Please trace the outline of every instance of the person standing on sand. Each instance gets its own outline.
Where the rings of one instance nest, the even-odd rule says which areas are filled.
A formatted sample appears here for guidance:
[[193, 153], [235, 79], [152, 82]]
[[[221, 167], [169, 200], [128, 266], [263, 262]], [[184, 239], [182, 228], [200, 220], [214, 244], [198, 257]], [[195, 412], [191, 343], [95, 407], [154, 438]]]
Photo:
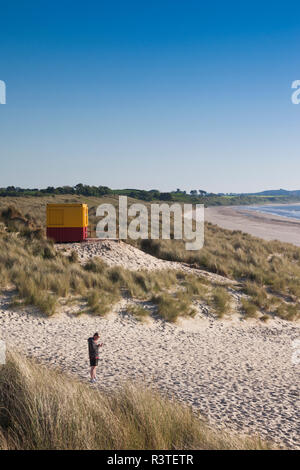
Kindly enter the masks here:
[[99, 356], [99, 348], [103, 346], [103, 343], [99, 344], [96, 342], [100, 339], [97, 331], [93, 336], [93, 337], [88, 338], [88, 347], [90, 363], [90, 368], [91, 366], [90, 372], [91, 380], [90, 378], [91, 383], [95, 383], [96, 381], [96, 368], [98, 364]]

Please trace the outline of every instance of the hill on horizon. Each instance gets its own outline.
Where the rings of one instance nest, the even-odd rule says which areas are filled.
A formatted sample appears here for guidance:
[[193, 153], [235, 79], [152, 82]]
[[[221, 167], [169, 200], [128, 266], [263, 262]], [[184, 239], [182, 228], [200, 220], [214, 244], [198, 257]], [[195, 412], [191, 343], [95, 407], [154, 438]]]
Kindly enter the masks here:
[[259, 192], [253, 193], [241, 193], [242, 195], [257, 196], [300, 196], [300, 190], [287, 190], [280, 188], [282, 189], [276, 190], [267, 190]]

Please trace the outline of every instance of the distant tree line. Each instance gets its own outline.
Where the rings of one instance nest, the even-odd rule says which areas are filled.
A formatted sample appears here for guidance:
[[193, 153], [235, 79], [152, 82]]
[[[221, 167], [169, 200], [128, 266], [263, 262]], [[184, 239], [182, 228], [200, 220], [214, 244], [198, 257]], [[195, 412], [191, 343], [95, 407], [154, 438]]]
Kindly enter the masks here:
[[112, 189], [106, 186], [91, 186], [80, 183], [74, 186], [63, 186], [55, 187], [49, 186], [45, 189], [29, 188], [22, 188], [13, 186], [9, 186], [5, 188], [0, 188], [0, 197], [12, 197], [31, 196], [40, 197], [50, 195], [75, 195], [101, 197], [107, 195], [125, 195], [131, 198], [147, 201], [168, 201], [192, 203], [202, 203], [207, 206], [224, 205], [240, 205], [285, 202], [299, 200], [299, 196], [276, 195], [276, 196], [240, 194], [209, 193], [203, 190], [192, 190], [188, 193], [184, 190], [178, 188], [174, 191], [168, 192], [161, 192], [156, 189], [149, 190], [129, 189]]
[[[5, 188], [0, 188], [0, 196], [4, 197], [6, 196], [15, 197], [27, 195], [33, 196], [56, 195], [60, 194], [77, 195], [100, 197], [106, 195], [116, 194], [125, 195], [132, 198], [149, 201], [154, 200], [164, 200], [169, 201], [178, 199], [178, 197], [189, 197], [186, 191], [181, 191], [180, 189], [170, 192], [162, 192], [155, 189], [147, 191], [146, 190], [132, 189], [113, 190], [106, 186], [91, 186], [80, 183], [74, 186], [63, 186], [57, 187], [49, 186], [45, 189], [29, 188], [22, 188], [13, 186], [9, 186]], [[190, 191], [190, 196], [198, 196], [198, 191], [196, 190]], [[203, 196], [207, 192], [199, 190], [199, 195]]]

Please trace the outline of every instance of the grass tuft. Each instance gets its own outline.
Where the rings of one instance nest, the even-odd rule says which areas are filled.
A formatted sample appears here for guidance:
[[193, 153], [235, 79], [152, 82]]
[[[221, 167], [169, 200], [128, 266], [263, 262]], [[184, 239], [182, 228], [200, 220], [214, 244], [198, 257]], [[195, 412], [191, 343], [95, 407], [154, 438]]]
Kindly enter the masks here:
[[241, 300], [243, 310], [246, 318], [257, 318], [257, 310], [258, 310], [257, 306], [253, 303], [243, 298]]
[[229, 313], [230, 308], [230, 304], [231, 298], [227, 291], [222, 287], [217, 287], [213, 289], [212, 293], [211, 304], [214, 308], [219, 318], [221, 318], [227, 313]]
[[142, 322], [146, 320], [149, 316], [149, 310], [145, 308], [141, 305], [129, 305], [131, 306], [127, 307], [127, 313], [128, 313], [133, 316], [136, 320]]
[[173, 295], [166, 293], [158, 295], [153, 297], [152, 300], [157, 306], [157, 312], [160, 317], [166, 321], [173, 323], [176, 322], [179, 316], [193, 317], [195, 314], [195, 310], [192, 306], [191, 298], [187, 294], [182, 292], [179, 292]]

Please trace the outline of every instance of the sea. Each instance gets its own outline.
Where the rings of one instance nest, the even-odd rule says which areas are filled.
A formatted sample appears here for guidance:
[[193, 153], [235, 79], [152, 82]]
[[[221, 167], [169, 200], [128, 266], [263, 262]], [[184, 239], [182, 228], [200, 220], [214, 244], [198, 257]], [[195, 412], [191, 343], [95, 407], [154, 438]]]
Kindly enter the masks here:
[[265, 213], [278, 216], [285, 217], [292, 219], [296, 219], [300, 220], [300, 204], [290, 204], [292, 205], [286, 204], [288, 205], [270, 205], [252, 206], [248, 206], [247, 209], [262, 213]]

